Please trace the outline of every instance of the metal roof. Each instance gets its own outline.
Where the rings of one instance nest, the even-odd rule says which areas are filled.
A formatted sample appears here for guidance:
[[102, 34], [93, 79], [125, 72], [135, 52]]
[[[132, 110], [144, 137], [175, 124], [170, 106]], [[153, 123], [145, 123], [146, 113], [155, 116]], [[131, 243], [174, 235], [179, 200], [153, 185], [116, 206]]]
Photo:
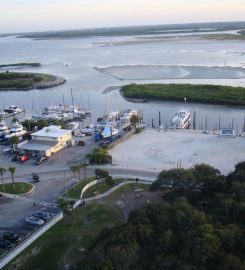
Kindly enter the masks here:
[[52, 148], [58, 144], [58, 142], [53, 142], [37, 140], [32, 140], [27, 143], [19, 145], [18, 148], [22, 150], [40, 151], [46, 151]]
[[44, 127], [43, 129], [36, 132], [32, 134], [33, 136], [48, 137], [56, 138], [64, 135], [69, 134], [72, 132], [71, 130], [61, 129], [60, 126], [56, 126], [52, 125], [48, 127]]

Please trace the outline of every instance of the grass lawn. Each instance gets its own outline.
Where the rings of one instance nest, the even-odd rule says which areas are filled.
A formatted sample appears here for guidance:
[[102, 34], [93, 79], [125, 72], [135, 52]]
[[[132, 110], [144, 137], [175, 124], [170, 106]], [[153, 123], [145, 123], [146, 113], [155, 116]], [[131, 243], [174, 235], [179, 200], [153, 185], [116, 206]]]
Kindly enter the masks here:
[[121, 89], [122, 94], [127, 98], [138, 98], [150, 100], [164, 100], [179, 101], [183, 102], [186, 97], [188, 102], [194, 102], [210, 104], [232, 105], [243, 106], [245, 105], [245, 87], [237, 87], [217, 85], [188, 84], [139, 84], [141, 85], [133, 84], [128, 85], [124, 85]]
[[[113, 187], [115, 185], [109, 185], [104, 181], [99, 183], [98, 184], [91, 187], [85, 192], [83, 198], [87, 198], [95, 196], [96, 194], [100, 194], [104, 193]], [[115, 184], [119, 184], [119, 183], [127, 181], [127, 179], [113, 179], [115, 183]]]
[[121, 194], [124, 192], [137, 190], [135, 189], [142, 189], [144, 191], [149, 191], [149, 189], [150, 185], [146, 184], [142, 184], [130, 183], [121, 187], [115, 191], [107, 197], [104, 200], [108, 202], [108, 203], [113, 201], [121, 197]]
[[44, 270], [64, 269], [64, 264], [68, 264], [72, 267], [68, 269], [82, 269], [81, 263], [84, 256], [86, 256], [86, 252], [81, 252], [82, 247], [83, 248], [87, 249], [95, 238], [103, 229], [112, 227], [117, 224], [123, 223], [124, 221], [122, 213], [119, 207], [114, 205], [107, 205], [95, 203], [76, 208], [74, 216], [71, 214], [67, 216], [60, 222], [48, 231], [36, 241], [4, 269], [7, 270], [17, 269], [15, 265], [19, 265], [18, 269], [31, 270], [35, 269]]
[[15, 184], [15, 188], [14, 190], [14, 185], [12, 183], [8, 183], [4, 184], [4, 189], [2, 183], [0, 186], [0, 192], [3, 192], [13, 194], [24, 194], [30, 191], [33, 187], [33, 185], [29, 183], [25, 182], [16, 182]]
[[[94, 177], [90, 177], [85, 180], [82, 180], [78, 183], [68, 190], [67, 195], [68, 199], [69, 198], [79, 199], [81, 194], [81, 192], [84, 187], [84, 186], [93, 181], [97, 178]], [[61, 196], [65, 198], [66, 197], [66, 193], [65, 193]]]

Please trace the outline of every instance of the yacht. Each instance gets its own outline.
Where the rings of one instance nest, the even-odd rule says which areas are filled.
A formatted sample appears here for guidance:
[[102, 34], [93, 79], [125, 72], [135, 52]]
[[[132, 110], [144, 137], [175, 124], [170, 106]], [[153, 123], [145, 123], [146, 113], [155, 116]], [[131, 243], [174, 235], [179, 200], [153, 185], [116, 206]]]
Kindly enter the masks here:
[[105, 139], [109, 139], [115, 137], [119, 135], [119, 130], [117, 128], [113, 127], [111, 127], [113, 126], [109, 123], [105, 125], [104, 129], [101, 134], [104, 140]]
[[7, 126], [5, 121], [1, 121], [0, 124], [0, 136], [5, 135], [9, 133], [9, 129], [8, 126]]
[[16, 114], [24, 111], [22, 110], [24, 109], [21, 109], [14, 105], [12, 105], [4, 109], [4, 112], [7, 114]]
[[9, 139], [14, 136], [20, 137], [26, 133], [26, 130], [24, 130], [23, 126], [17, 122], [13, 122], [15, 123], [12, 123], [11, 130], [10, 128], [9, 134], [8, 134], [4, 137], [7, 139]]
[[191, 118], [190, 112], [185, 108], [181, 109], [180, 109], [176, 115], [174, 117], [171, 122], [171, 128], [177, 129], [180, 128], [189, 128], [190, 124]]

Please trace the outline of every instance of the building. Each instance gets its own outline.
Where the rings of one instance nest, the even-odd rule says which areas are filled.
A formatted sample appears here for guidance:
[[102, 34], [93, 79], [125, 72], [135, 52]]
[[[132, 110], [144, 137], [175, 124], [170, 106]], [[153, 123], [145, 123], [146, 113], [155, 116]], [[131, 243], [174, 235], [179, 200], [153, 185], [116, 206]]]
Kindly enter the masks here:
[[19, 151], [29, 155], [38, 156], [46, 156], [48, 157], [64, 148], [72, 145], [73, 143], [72, 131], [70, 130], [63, 129], [62, 130], [60, 126], [56, 126], [52, 125], [48, 127], [44, 127], [43, 129], [32, 134], [32, 139], [19, 144], [18, 147]]

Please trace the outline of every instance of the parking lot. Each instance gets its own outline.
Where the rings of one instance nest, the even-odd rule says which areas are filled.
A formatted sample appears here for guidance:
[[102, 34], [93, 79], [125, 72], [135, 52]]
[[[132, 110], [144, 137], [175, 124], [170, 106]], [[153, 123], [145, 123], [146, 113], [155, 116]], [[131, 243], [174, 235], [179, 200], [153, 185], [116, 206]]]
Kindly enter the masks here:
[[[55, 216], [60, 210], [57, 204], [57, 200], [60, 194], [75, 183], [73, 176], [69, 168], [73, 164], [79, 162], [85, 162], [85, 155], [95, 147], [93, 137], [83, 137], [82, 140], [85, 141], [85, 146], [79, 146], [76, 145], [65, 149], [55, 154], [46, 161], [39, 165], [35, 165], [35, 159], [33, 158], [22, 163], [18, 161], [11, 161], [14, 155], [10, 153], [5, 153], [2, 151], [8, 147], [0, 144], [0, 166], [7, 169], [11, 166], [17, 167], [14, 176], [16, 181], [22, 181], [33, 182], [32, 173], [37, 173], [40, 177], [40, 182], [33, 183], [35, 188], [31, 194], [23, 195], [12, 195], [8, 197], [0, 196], [0, 240], [5, 231], [16, 232], [24, 238], [25, 237], [37, 229], [37, 226], [29, 225], [24, 221], [26, 217], [31, 215], [37, 211], [43, 211], [48, 213], [52, 216]], [[5, 183], [11, 181], [9, 172], [7, 171], [4, 175], [4, 179]], [[0, 255], [7, 252], [0, 248]]]

